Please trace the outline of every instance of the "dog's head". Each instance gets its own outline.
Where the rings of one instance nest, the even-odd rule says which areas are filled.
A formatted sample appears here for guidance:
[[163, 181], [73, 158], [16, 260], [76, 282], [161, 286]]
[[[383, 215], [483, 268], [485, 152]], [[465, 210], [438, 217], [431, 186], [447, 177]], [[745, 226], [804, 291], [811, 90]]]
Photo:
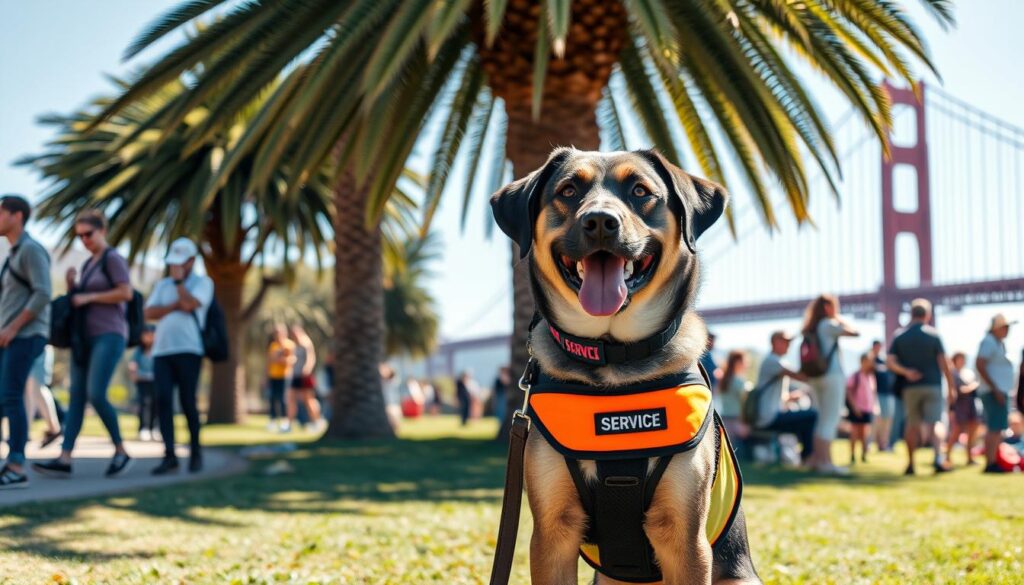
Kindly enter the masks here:
[[492, 208], [499, 227], [518, 244], [522, 258], [529, 255], [535, 298], [543, 314], [574, 334], [592, 337], [610, 336], [625, 341], [649, 335], [691, 303], [696, 286], [696, 239], [722, 215], [728, 195], [720, 185], [689, 175], [654, 151], [602, 153], [563, 148], [554, 151], [545, 165], [524, 178], [509, 184], [491, 197]]

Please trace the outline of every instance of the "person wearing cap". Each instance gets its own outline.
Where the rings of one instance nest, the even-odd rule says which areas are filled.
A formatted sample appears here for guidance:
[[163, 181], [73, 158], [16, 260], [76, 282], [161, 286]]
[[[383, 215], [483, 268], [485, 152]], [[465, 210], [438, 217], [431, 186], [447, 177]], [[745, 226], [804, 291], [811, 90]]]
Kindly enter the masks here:
[[27, 488], [30, 482], [25, 471], [25, 449], [28, 439], [29, 423], [24, 402], [25, 388], [32, 364], [43, 351], [47, 340], [50, 313], [49, 304], [51, 294], [50, 259], [46, 249], [27, 233], [25, 226], [31, 214], [31, 207], [23, 197], [5, 194], [0, 200], [0, 236], [6, 237], [11, 245], [10, 252], [0, 271], [0, 408], [8, 419], [9, 435], [9, 450], [5, 464], [0, 469], [0, 490]]
[[[911, 301], [911, 322], [893, 339], [888, 352], [887, 364], [892, 372], [906, 380], [902, 395], [905, 417], [904, 437], [908, 450], [908, 464], [904, 474], [911, 475], [915, 474], [914, 455], [918, 444], [919, 430], [924, 426], [924, 443], [930, 444], [935, 452], [933, 466], [936, 474], [952, 470], [943, 451], [946, 433], [942, 418], [947, 406], [954, 403], [956, 387], [942, 341], [934, 327], [928, 325], [931, 318], [931, 303], [924, 298]], [[942, 390], [943, 378], [948, 383], [945, 400]]]
[[789, 389], [791, 379], [806, 381], [806, 377], [784, 360], [794, 337], [783, 331], [775, 331], [770, 336], [771, 351], [761, 363], [756, 389], [748, 395], [748, 399], [758, 398], [756, 428], [781, 433], [790, 433], [796, 436], [801, 445], [801, 460], [805, 465], [816, 467], [814, 431], [817, 421], [818, 413], [815, 409], [791, 410], [784, 408], [786, 404], [799, 398], [803, 392]]
[[65, 276], [72, 305], [84, 326], [84, 338], [82, 344], [73, 344], [70, 374], [70, 400], [65, 425], [61, 455], [51, 460], [33, 463], [33, 469], [47, 476], [65, 478], [72, 474], [72, 454], [84, 420], [86, 404], [90, 404], [101, 420], [111, 439], [115, 452], [106, 471], [107, 478], [126, 474], [133, 461], [126, 451], [120, 431], [118, 415], [107, 396], [110, 383], [124, 354], [129, 332], [126, 308], [133, 295], [127, 261], [106, 241], [107, 219], [98, 210], [86, 210], [78, 214], [73, 227], [76, 236], [91, 255], [79, 272], [74, 268], [69, 268]]
[[180, 404], [187, 421], [190, 435], [190, 451], [189, 472], [198, 472], [203, 468], [200, 444], [200, 422], [197, 404], [197, 390], [204, 352], [202, 333], [208, 310], [214, 298], [214, 285], [210, 278], [194, 271], [195, 257], [199, 254], [196, 244], [187, 238], [179, 238], [172, 243], [165, 259], [168, 269], [168, 276], [157, 282], [146, 304], [145, 315], [148, 321], [157, 321], [153, 345], [154, 373], [161, 435], [165, 446], [163, 461], [151, 471], [156, 476], [178, 471], [179, 465], [175, 450], [175, 439], [173, 395], [177, 386]]
[[1008, 427], [1009, 403], [1009, 395], [1014, 383], [1014, 368], [1007, 355], [1004, 341], [1008, 335], [1010, 326], [1016, 322], [1009, 322], [1001, 312], [992, 318], [989, 330], [980, 344], [976, 359], [976, 369], [980, 382], [977, 392], [982, 400], [986, 427], [985, 446], [986, 462], [985, 473], [999, 473], [1003, 471], [996, 463], [996, 456], [1003, 433]]
[[152, 353], [154, 340], [155, 326], [146, 323], [140, 338], [140, 345], [135, 348], [128, 366], [129, 378], [136, 388], [138, 407], [139, 430], [138, 434], [139, 440], [146, 441], [152, 440], [155, 436], [154, 432], [157, 430], [158, 410], [155, 387], [154, 360]]

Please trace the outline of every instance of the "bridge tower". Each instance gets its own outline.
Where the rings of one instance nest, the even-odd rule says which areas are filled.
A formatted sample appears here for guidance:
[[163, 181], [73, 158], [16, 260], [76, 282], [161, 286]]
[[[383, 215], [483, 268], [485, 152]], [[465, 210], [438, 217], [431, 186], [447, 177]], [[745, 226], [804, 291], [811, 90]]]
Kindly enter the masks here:
[[[890, 341], [893, 333], [899, 326], [899, 317], [904, 301], [897, 285], [897, 237], [902, 234], [908, 234], [916, 241], [918, 252], [918, 272], [921, 286], [932, 285], [932, 250], [928, 148], [926, 132], [925, 89], [923, 82], [918, 82], [920, 100], [913, 90], [894, 87], [886, 80], [883, 84], [893, 105], [906, 105], [913, 109], [916, 128], [916, 142], [911, 145], [895, 145], [891, 128], [888, 137], [891, 155], [887, 158], [883, 153], [881, 164], [883, 277], [882, 287], [879, 292], [884, 321], [884, 333]], [[895, 205], [894, 180], [895, 171], [902, 164], [914, 169], [916, 176], [916, 208], [899, 210]]]

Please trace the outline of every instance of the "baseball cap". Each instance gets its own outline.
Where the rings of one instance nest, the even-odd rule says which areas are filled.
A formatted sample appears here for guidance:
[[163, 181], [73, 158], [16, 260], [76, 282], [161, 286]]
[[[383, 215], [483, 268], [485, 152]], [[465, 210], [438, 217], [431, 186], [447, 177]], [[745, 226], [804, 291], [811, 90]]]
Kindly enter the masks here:
[[777, 330], [772, 333], [770, 338], [773, 343], [777, 339], [781, 339], [787, 341], [791, 341], [796, 337], [788, 333], [783, 330]]
[[990, 331], [1016, 324], [1019, 321], [1008, 321], [1005, 315], [1001, 313], [997, 313], [997, 314], [993, 316], [991, 322]]
[[164, 261], [169, 265], [180, 265], [195, 257], [198, 253], [198, 249], [195, 243], [187, 238], [183, 237], [175, 240], [171, 245]]

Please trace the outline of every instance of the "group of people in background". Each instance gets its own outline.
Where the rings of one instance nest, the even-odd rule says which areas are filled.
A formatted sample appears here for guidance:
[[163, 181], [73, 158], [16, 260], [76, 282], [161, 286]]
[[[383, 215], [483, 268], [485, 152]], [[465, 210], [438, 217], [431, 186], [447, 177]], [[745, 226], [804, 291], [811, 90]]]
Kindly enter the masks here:
[[[82, 426], [87, 403], [97, 412], [112, 442], [114, 453], [105, 473], [109, 478], [123, 475], [134, 461], [126, 449], [115, 409], [108, 400], [109, 385], [130, 341], [128, 305], [134, 297], [127, 260], [107, 243], [107, 219], [96, 210], [85, 210], [73, 222], [74, 234], [90, 255], [80, 270], [71, 267], [65, 275], [69, 302], [74, 314], [76, 333], [71, 349], [69, 404], [61, 426], [47, 383], [47, 346], [51, 330], [51, 265], [48, 251], [24, 230], [32, 209], [23, 197], [10, 195], [0, 198], [0, 236], [6, 237], [12, 246], [0, 276], [0, 394], [9, 429], [9, 453], [0, 473], [0, 489], [28, 487], [25, 452], [30, 418], [25, 398], [27, 385], [34, 406], [48, 423], [43, 445], [64, 437], [59, 457], [30, 464], [40, 475], [72, 477], [74, 449]], [[173, 415], [175, 389], [190, 432], [189, 470], [196, 473], [203, 467], [196, 396], [203, 355], [202, 327], [215, 290], [210, 279], [193, 271], [198, 250], [193, 241], [181, 238], [173, 242], [166, 257], [167, 276], [157, 282], [145, 305], [144, 320], [152, 324], [145, 327], [129, 368], [140, 393], [140, 427], [152, 434], [157, 420], [165, 449], [164, 458], [152, 473], [158, 475], [178, 471]]]
[[279, 323], [275, 324], [267, 350], [267, 380], [269, 411], [268, 431], [289, 432], [300, 420], [300, 414], [309, 431], [321, 432], [327, 426], [323, 416], [316, 377], [317, 355], [313, 341], [301, 325], [294, 324], [289, 327]]
[[451, 395], [447, 401], [435, 382], [425, 378], [407, 377], [403, 380], [396, 369], [386, 362], [379, 365], [384, 402], [390, 424], [396, 431], [402, 418], [415, 418], [425, 414], [433, 415], [449, 412], [457, 415], [461, 426], [466, 426], [473, 420], [480, 419], [486, 415], [492, 415], [500, 421], [506, 416], [508, 393], [513, 381], [509, 365], [500, 366], [492, 386], [488, 388], [477, 381], [471, 369], [463, 370], [455, 377]]
[[[869, 443], [875, 443], [880, 451], [891, 451], [895, 433], [900, 431], [909, 451], [905, 474], [915, 474], [914, 454], [918, 447], [929, 446], [934, 454], [932, 466], [936, 474], [951, 471], [950, 453], [964, 435], [968, 465], [975, 463], [974, 445], [981, 427], [985, 428], [984, 451], [986, 473], [1001, 473], [1013, 468], [1004, 461], [1007, 443], [1020, 444], [1021, 413], [1011, 413], [1011, 396], [1024, 374], [1024, 363], [1018, 374], [1008, 356], [1004, 341], [1012, 324], [1003, 314], [994, 315], [977, 351], [975, 371], [968, 369], [963, 351], [948, 357], [941, 338], [933, 325], [931, 304], [923, 298], [911, 302], [911, 322], [896, 333], [884, 357], [880, 340], [860, 356], [857, 370], [848, 375], [842, 371], [841, 338], [859, 336], [857, 328], [841, 314], [838, 298], [822, 294], [808, 305], [801, 331], [800, 363], [796, 366], [786, 360], [796, 336], [780, 330], [770, 334], [770, 351], [763, 360], [755, 383], [748, 383], [749, 356], [743, 351], [730, 351], [722, 368], [717, 370], [711, 353], [714, 337], [701, 361], [713, 381], [716, 408], [740, 449], [791, 434], [800, 446], [799, 463], [822, 474], [845, 475], [850, 469], [833, 462], [831, 444], [837, 439], [844, 417], [850, 444], [850, 465], [868, 460]], [[1018, 403], [1023, 402], [1018, 388]]]

